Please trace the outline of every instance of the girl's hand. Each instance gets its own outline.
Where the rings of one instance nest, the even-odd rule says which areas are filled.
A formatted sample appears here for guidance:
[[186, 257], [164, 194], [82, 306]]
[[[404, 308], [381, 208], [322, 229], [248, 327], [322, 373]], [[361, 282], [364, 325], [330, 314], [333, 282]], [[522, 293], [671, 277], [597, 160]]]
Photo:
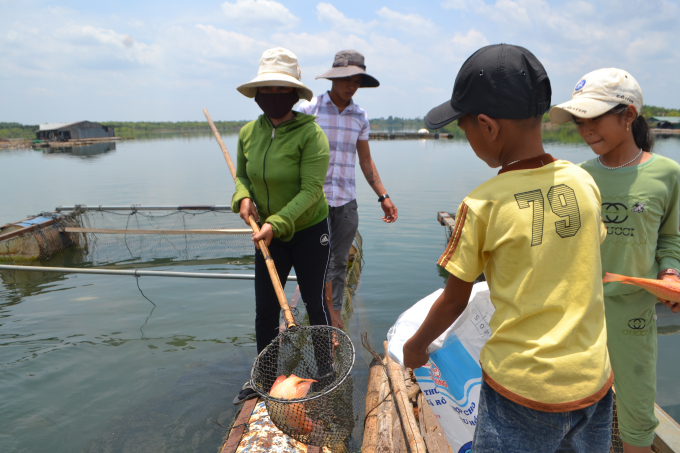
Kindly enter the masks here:
[[256, 207], [250, 198], [245, 198], [241, 200], [239, 208], [240, 212], [239, 211], [240, 216], [249, 227], [250, 225], [250, 221], [249, 219], [252, 215], [256, 222], [258, 222], [259, 218]]
[[[676, 302], [671, 302], [667, 300], [663, 300], [659, 298], [657, 298], [660, 302], [667, 306], [671, 309], [674, 314], [680, 312], [680, 303]], [[669, 281], [677, 283], [680, 283], [680, 277], [673, 275], [664, 275], [661, 280], [665, 281]]]
[[258, 234], [253, 233], [252, 240], [255, 244], [258, 250], [260, 249], [259, 242], [260, 240], [264, 240], [267, 247], [269, 246], [273, 237], [273, 229], [269, 223], [265, 223], [260, 230]]

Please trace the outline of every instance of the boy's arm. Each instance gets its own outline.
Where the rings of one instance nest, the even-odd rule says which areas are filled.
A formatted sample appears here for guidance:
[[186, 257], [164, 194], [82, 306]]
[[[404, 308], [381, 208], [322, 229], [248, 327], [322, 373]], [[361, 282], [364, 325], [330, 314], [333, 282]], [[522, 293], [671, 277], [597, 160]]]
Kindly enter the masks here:
[[[379, 197], [387, 193], [381, 181], [376, 167], [370, 153], [370, 148], [367, 140], [358, 140], [356, 145], [359, 162], [361, 169], [368, 183]], [[396, 221], [398, 215], [396, 207], [388, 197], [381, 202], [381, 206], [385, 214], [382, 220], [389, 224]]]
[[453, 275], [449, 275], [444, 291], [433, 304], [425, 320], [417, 331], [403, 346], [404, 366], [414, 369], [421, 367], [428, 361], [429, 357], [427, 350], [430, 344], [440, 336], [463, 312], [467, 306], [474, 282], [467, 282], [458, 278]]

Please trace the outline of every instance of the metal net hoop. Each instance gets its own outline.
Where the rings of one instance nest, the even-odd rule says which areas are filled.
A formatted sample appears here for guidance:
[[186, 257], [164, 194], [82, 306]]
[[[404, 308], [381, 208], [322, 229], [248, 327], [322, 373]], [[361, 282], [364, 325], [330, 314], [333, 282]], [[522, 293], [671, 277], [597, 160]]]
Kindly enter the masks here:
[[[350, 374], [355, 360], [355, 349], [348, 335], [341, 330], [331, 326], [309, 326], [291, 328], [284, 331], [262, 351], [255, 361], [251, 373], [251, 385], [265, 402], [271, 420], [282, 432], [304, 444], [318, 446], [337, 445], [346, 442], [354, 430], [353, 382]], [[281, 375], [289, 376], [292, 374], [304, 379], [313, 379], [318, 382], [313, 383], [307, 395], [290, 399], [271, 397], [269, 393], [273, 383]]]

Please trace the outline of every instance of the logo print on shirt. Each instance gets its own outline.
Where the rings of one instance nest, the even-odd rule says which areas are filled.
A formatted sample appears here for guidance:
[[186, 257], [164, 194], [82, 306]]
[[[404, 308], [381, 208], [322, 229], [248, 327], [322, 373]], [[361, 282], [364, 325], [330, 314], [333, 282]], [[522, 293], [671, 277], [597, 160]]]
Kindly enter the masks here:
[[468, 442], [462, 446], [459, 450], [458, 453], [470, 453], [472, 450], [472, 442]]
[[621, 203], [603, 203], [604, 212], [603, 214], [605, 223], [612, 223], [619, 224], [624, 222], [628, 218], [627, 211], [628, 210], [627, 206]]
[[329, 244], [329, 238], [328, 234], [323, 234], [320, 238], [320, 244], [323, 246], [325, 246]]
[[644, 212], [644, 207], [646, 204], [646, 202], [641, 202], [643, 203], [636, 203], [634, 204], [632, 209], [631, 212], [638, 212], [636, 213]]
[[628, 325], [631, 329], [635, 330], [639, 330], [643, 329], [646, 325], [645, 319], [641, 318], [634, 318], [630, 320], [629, 321]]

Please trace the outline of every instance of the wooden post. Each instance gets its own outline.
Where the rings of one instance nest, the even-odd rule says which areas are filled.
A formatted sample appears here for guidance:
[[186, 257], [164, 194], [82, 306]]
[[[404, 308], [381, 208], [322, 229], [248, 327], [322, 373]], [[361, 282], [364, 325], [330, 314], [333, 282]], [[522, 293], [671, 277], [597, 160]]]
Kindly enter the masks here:
[[420, 431], [429, 453], [453, 453], [440, 425], [436, 417], [425, 399], [422, 392], [417, 395], [417, 400], [419, 411], [419, 415]]
[[384, 370], [383, 364], [374, 358], [369, 367], [369, 371], [368, 384], [365, 407], [367, 416], [365, 421], [364, 432], [362, 447], [362, 453], [374, 453], [376, 449], [377, 429], [377, 421], [379, 410], [378, 405], [380, 401], [380, 391], [382, 382], [387, 379]]
[[[388, 375], [394, 390], [394, 394], [409, 448], [412, 453], [426, 453], [425, 445], [421, 436], [414, 416], [413, 407], [408, 398], [405, 386], [404, 379], [401, 369], [401, 366], [393, 361], [386, 352], [385, 359], [387, 363]], [[384, 344], [385, 351], [387, 351], [387, 340]]]
[[391, 395], [391, 391], [385, 368], [381, 366], [381, 375], [382, 373], [380, 388], [379, 399], [382, 403], [378, 410], [379, 412], [376, 421], [376, 441], [375, 450], [379, 452], [393, 452], [392, 428], [392, 423], [393, 395]]

